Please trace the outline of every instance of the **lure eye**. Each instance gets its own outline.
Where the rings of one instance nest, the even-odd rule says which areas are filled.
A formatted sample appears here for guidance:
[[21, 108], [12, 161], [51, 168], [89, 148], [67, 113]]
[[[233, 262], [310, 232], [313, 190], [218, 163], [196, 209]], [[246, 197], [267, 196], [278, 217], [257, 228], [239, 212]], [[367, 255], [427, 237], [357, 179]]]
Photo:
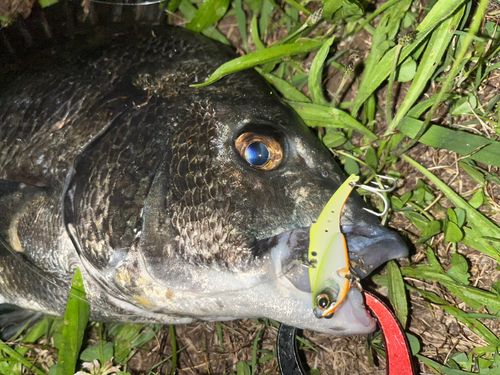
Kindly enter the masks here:
[[330, 298], [325, 294], [319, 294], [316, 299], [316, 303], [318, 307], [322, 310], [323, 310], [326, 308], [330, 305]]
[[249, 165], [256, 169], [263, 170], [273, 170], [279, 166], [283, 158], [283, 149], [281, 145], [274, 137], [265, 135], [257, 134], [250, 132], [241, 134], [236, 140], [235, 146], [241, 158], [245, 160]]

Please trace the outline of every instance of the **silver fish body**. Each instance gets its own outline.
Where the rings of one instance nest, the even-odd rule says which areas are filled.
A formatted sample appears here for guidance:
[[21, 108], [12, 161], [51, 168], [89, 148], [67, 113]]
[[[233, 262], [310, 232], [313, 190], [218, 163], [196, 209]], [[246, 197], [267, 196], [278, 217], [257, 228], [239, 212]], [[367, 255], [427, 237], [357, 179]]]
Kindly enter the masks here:
[[[345, 177], [321, 143], [257, 73], [250, 70], [231, 75], [208, 87], [190, 88], [190, 84], [203, 82], [219, 65], [235, 57], [231, 49], [204, 37], [176, 27], [142, 27], [106, 32], [103, 37], [75, 41], [72, 48], [52, 47], [41, 54], [37, 64], [11, 75], [4, 74], [0, 92], [0, 294], [3, 301], [47, 313], [63, 315], [73, 273], [78, 266], [82, 271], [93, 320], [182, 323], [198, 320], [223, 320], [251, 317], [268, 317], [293, 326], [334, 334], [369, 333], [376, 325], [365, 310], [360, 292], [353, 288], [331, 319], [317, 319], [313, 313], [306, 269], [309, 229]], [[343, 210], [341, 223], [355, 270], [361, 278], [389, 259], [404, 256], [408, 250], [398, 235], [382, 227], [376, 218], [364, 211], [362, 198], [352, 193]], [[235, 145], [241, 134], [270, 138], [282, 151], [282, 159], [273, 170], [262, 170], [249, 163]]]

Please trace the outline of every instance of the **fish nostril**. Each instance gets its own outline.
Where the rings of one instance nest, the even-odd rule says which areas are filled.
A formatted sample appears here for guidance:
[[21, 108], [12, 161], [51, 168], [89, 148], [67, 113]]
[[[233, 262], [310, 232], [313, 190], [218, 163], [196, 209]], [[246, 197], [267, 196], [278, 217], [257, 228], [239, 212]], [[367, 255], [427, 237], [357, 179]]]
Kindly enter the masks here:
[[323, 171], [322, 174], [323, 177], [327, 178], [329, 175], [328, 171]]

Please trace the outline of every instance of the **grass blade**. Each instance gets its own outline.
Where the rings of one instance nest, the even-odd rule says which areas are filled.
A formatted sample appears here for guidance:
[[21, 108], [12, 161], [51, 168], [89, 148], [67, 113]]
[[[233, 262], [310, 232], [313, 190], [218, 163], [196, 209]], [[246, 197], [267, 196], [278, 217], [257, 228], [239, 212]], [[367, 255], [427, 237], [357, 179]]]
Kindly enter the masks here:
[[318, 52], [315, 57], [311, 66], [308, 78], [308, 84], [311, 97], [314, 103], [327, 106], [329, 104], [324, 97], [323, 93], [322, 80], [323, 66], [332, 44], [335, 39], [336, 38], [332, 37], [323, 44]]
[[200, 32], [206, 27], [212, 25], [222, 18], [227, 11], [229, 4], [229, 0], [204, 0], [196, 13], [194, 17], [186, 26], [187, 29], [192, 30], [196, 32]]
[[90, 315], [90, 308], [86, 299], [86, 295], [81, 274], [79, 267], [75, 273], [72, 283], [71, 290], [64, 318], [64, 324], [62, 334], [63, 339], [59, 351], [57, 369], [57, 375], [70, 375], [74, 374], [77, 360], [83, 340], [84, 334]]
[[[439, 0], [434, 6], [422, 22], [417, 28], [418, 33], [414, 43], [403, 48], [400, 55], [400, 61], [404, 61], [420, 44], [426, 40], [434, 29], [439, 26], [442, 21], [452, 16], [455, 12], [466, 0]], [[354, 103], [352, 112], [354, 117], [356, 117], [361, 106], [389, 75], [396, 48], [394, 47], [384, 55], [368, 77], [364, 78], [360, 87], [358, 94]]]
[[323, 40], [307, 40], [309, 41], [297, 42], [293, 44], [273, 47], [268, 48], [264, 50], [260, 50], [252, 53], [232, 60], [220, 66], [204, 83], [192, 85], [189, 87], [200, 87], [208, 85], [217, 81], [226, 75], [273, 61], [277, 61], [287, 57], [303, 53], [307, 53], [316, 50], [322, 46], [324, 42]]
[[287, 102], [300, 116], [308, 126], [319, 126], [339, 128], [346, 128], [354, 130], [366, 136], [370, 140], [378, 139], [376, 135], [348, 114], [336, 108], [329, 107], [311, 103], [291, 102]]
[[269, 73], [261, 73], [261, 69], [257, 68], [257, 69], [263, 76], [266, 80], [270, 83], [282, 94], [284, 98], [291, 101], [302, 102], [307, 102], [305, 103], [311, 102], [309, 98], [285, 80], [281, 79], [274, 75]]
[[423, 56], [419, 62], [417, 72], [401, 106], [386, 132], [386, 135], [396, 128], [398, 124], [401, 120], [412, 107], [422, 93], [434, 73], [438, 67], [441, 60], [454, 34], [455, 27], [459, 22], [463, 15], [465, 7], [463, 5], [458, 12], [452, 17], [446, 20], [433, 31]]
[[[0, 339], [0, 350], [4, 352], [9, 355], [12, 359], [14, 359], [20, 363], [27, 369], [34, 372], [38, 375], [46, 375], [45, 372], [44, 372], [36, 367], [20, 354], [15, 350], [11, 348], [6, 344], [2, 341]], [[71, 375], [74, 373], [72, 371]]]
[[[500, 142], [467, 132], [463, 131], [457, 131], [435, 125], [429, 128], [418, 141], [432, 147], [450, 150], [462, 155], [470, 155], [470, 158], [479, 162], [486, 164], [500, 167]], [[415, 138], [425, 122], [405, 116], [397, 129], [410, 138]]]
[[388, 293], [390, 301], [395, 311], [396, 316], [400, 322], [402, 327], [406, 327], [406, 325], [408, 314], [408, 304], [406, 296], [406, 291], [405, 286], [401, 272], [398, 265], [395, 261], [392, 260], [387, 263], [388, 277]]

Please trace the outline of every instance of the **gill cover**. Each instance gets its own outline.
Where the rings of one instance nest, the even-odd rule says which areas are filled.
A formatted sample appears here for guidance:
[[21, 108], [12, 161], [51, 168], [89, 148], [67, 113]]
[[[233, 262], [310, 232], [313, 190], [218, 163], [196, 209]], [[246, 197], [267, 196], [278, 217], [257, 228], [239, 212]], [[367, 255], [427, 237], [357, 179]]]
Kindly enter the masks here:
[[348, 251], [344, 235], [340, 232], [340, 221], [342, 209], [347, 199], [360, 177], [352, 174], [334, 194], [324, 208], [319, 217], [317, 222], [311, 226], [310, 233], [309, 259], [313, 265], [309, 270], [309, 277], [313, 298], [313, 310], [316, 317], [331, 317], [335, 310], [345, 298], [350, 287], [349, 266]]

